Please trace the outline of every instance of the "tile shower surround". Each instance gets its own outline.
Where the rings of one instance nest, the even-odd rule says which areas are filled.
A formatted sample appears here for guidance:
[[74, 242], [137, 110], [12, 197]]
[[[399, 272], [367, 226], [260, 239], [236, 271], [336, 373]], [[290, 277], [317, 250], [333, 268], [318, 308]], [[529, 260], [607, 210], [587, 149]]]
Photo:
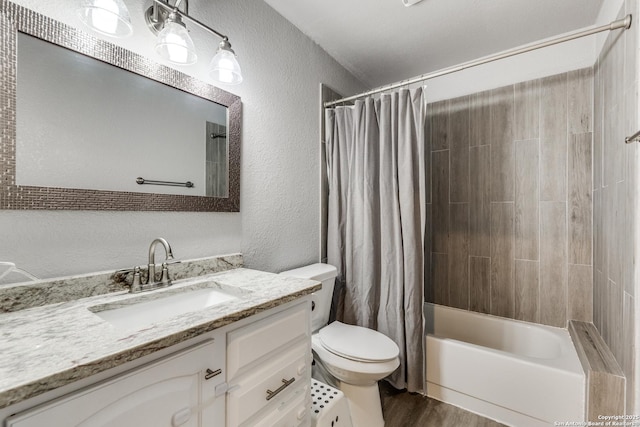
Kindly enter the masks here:
[[427, 199], [431, 249], [425, 293], [429, 302], [511, 318], [566, 328], [568, 318], [592, 322], [592, 141], [593, 71], [587, 68], [436, 103], [429, 104], [431, 193]]
[[[626, 376], [626, 413], [639, 413], [634, 406], [634, 310], [633, 251], [635, 228], [634, 206], [638, 197], [637, 190], [638, 144], [624, 144], [624, 137], [638, 131], [638, 24], [629, 30], [610, 34], [595, 66], [429, 105], [431, 187], [428, 200], [427, 273], [425, 295], [428, 301], [475, 311], [562, 327], [571, 319], [594, 323]], [[629, 13], [638, 16], [638, 0], [625, 0], [617, 19]]]

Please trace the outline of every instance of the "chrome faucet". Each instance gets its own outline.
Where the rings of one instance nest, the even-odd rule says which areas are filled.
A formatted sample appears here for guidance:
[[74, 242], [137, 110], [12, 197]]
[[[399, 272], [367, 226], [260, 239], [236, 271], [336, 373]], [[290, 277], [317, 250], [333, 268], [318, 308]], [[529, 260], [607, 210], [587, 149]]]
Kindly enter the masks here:
[[[148, 273], [147, 282], [143, 284], [141, 272], [141, 268], [137, 266], [132, 269], [117, 270], [116, 274], [121, 273], [133, 273], [133, 277], [130, 289], [130, 293], [137, 293], [170, 286], [172, 282], [169, 276], [168, 268], [168, 264], [177, 263], [181, 261], [175, 261], [170, 244], [163, 238], [156, 238], [151, 243], [149, 248]], [[161, 279], [156, 281], [155, 248], [158, 243], [162, 244], [165, 250], [165, 260], [162, 264]]]
[[151, 242], [149, 249], [148, 274], [147, 285], [157, 285], [168, 286], [172, 283], [168, 275], [168, 263], [164, 262], [162, 265], [162, 275], [159, 282], [156, 281], [155, 266], [155, 248], [158, 243], [162, 244], [165, 250], [165, 261], [173, 260], [173, 256], [171, 247], [165, 238], [157, 238]]

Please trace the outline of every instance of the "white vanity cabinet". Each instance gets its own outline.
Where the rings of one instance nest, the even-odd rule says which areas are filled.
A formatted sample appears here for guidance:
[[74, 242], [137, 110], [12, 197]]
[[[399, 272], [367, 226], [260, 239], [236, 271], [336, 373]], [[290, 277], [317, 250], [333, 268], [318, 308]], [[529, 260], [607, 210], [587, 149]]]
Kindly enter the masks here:
[[280, 427], [310, 426], [310, 368], [312, 359], [310, 341], [310, 313], [308, 300], [281, 312], [269, 316], [260, 321], [249, 324], [231, 331], [227, 334], [227, 381], [229, 390], [227, 396], [227, 427], [249, 426]]
[[220, 391], [219, 385], [224, 383], [225, 344], [223, 339], [210, 339], [205, 342], [91, 386], [14, 416], [7, 418], [6, 427], [67, 427], [71, 426], [94, 427], [139, 427], [143, 426], [164, 427], [224, 426], [224, 396], [216, 398], [216, 387]]
[[151, 354], [146, 364], [139, 360], [131, 362], [130, 367], [118, 366], [111, 375], [108, 370], [98, 375], [105, 379], [97, 382], [85, 377], [84, 384], [51, 391], [48, 396], [37, 396], [36, 402], [24, 401], [12, 407], [3, 408], [0, 412], [0, 426], [5, 427], [225, 427], [310, 427], [311, 337], [310, 295], [227, 325], [178, 345], [176, 349], [167, 348], [159, 352], [164, 356], [154, 359]]

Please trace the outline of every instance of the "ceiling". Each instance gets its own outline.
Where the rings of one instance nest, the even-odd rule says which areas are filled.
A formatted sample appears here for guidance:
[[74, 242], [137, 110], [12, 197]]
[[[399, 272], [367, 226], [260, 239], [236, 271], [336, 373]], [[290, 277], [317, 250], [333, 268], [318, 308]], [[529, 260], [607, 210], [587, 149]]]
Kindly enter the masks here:
[[595, 24], [604, 0], [424, 0], [410, 7], [404, 7], [402, 0], [264, 0], [272, 7], [325, 50], [367, 86], [376, 87], [443, 68]]

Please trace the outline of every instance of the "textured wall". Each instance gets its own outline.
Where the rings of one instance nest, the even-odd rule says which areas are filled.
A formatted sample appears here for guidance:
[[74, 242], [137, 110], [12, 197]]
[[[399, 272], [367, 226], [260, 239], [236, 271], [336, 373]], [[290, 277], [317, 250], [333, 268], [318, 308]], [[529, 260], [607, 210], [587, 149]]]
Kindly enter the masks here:
[[[615, 356], [627, 379], [627, 414], [638, 413], [638, 407], [634, 407], [636, 379], [634, 345], [635, 327], [634, 302], [636, 282], [634, 278], [634, 239], [638, 229], [637, 219], [638, 187], [638, 143], [624, 144], [624, 137], [634, 133], [639, 129], [638, 114], [638, 25], [637, 20], [630, 30], [610, 34], [595, 66], [594, 83], [595, 104], [594, 141], [594, 300], [593, 304], [594, 324]], [[638, 0], [626, 0], [618, 14], [632, 13], [635, 19], [638, 15]]]
[[431, 194], [429, 206], [431, 254], [426, 296], [435, 303], [565, 328], [568, 318], [591, 321], [592, 317], [592, 186], [591, 182], [592, 144], [592, 70], [588, 68], [508, 86], [485, 92], [430, 104], [431, 150]]
[[[229, 36], [241, 64], [245, 80], [240, 86], [223, 88], [242, 97], [243, 107], [241, 190], [241, 213], [60, 212], [0, 211], [0, 261], [11, 261], [41, 277], [48, 277], [119, 268], [145, 263], [148, 245], [154, 237], [163, 236], [171, 242], [176, 258], [189, 258], [240, 251], [244, 253], [247, 266], [272, 272], [319, 260], [319, 131], [317, 126], [319, 114], [319, 83], [326, 83], [342, 93], [352, 94], [365, 88], [322, 50], [261, 0], [209, 1], [191, 1], [190, 11], [195, 17]], [[148, 3], [141, 0], [125, 0], [132, 15], [134, 34], [132, 38], [112, 41], [143, 55], [154, 57], [152, 33], [147, 30], [142, 15], [143, 7]], [[16, 3], [82, 29], [75, 13], [76, 3], [63, 0], [44, 2], [37, 0], [20, 0]], [[219, 40], [195, 28], [191, 34], [201, 55], [198, 64], [192, 67], [180, 67], [181, 71], [204, 80], [208, 63]]]

